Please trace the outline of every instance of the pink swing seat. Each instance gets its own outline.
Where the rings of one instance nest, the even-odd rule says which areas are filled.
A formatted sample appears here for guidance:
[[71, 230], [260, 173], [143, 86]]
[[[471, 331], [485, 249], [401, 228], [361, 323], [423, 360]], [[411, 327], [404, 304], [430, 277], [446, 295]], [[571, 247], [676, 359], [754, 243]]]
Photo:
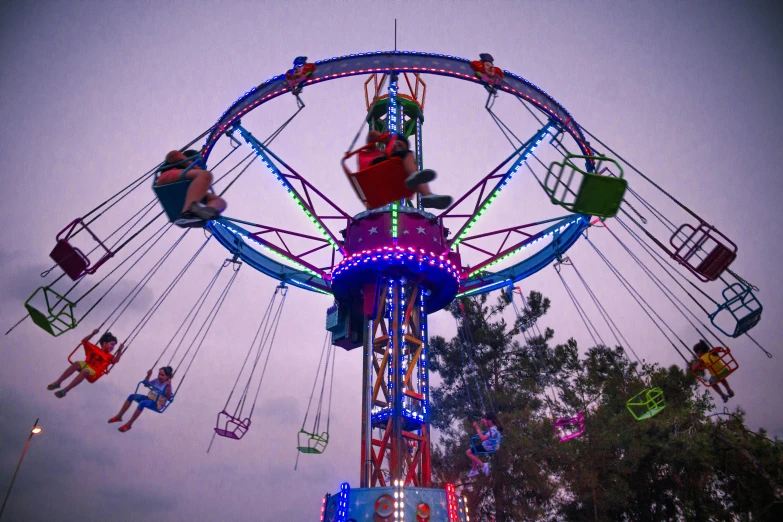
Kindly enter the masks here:
[[242, 420], [234, 416], [223, 410], [217, 415], [217, 423], [214, 431], [219, 436], [235, 440], [239, 440], [246, 434], [249, 429], [251, 422], [250, 417]]

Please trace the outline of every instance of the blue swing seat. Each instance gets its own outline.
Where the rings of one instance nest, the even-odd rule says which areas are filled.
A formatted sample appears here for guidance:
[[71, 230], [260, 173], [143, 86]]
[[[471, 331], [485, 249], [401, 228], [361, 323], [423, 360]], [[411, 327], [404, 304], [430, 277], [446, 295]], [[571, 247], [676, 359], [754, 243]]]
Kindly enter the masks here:
[[[153, 388], [148, 381], [140, 381], [136, 388], [135, 394], [140, 394], [139, 391], [142, 386], [143, 386], [149, 389], [148, 398], [154, 401], [157, 405], [162, 394], [162, 392]], [[152, 408], [145, 405], [145, 408], [158, 413], [163, 413], [167, 408], [173, 401], [175, 397], [175, 393], [172, 393], [171, 397], [166, 399], [163, 405], [158, 408]]]
[[[204, 159], [200, 158], [194, 161], [192, 157], [182, 161], [193, 161], [193, 163], [184, 169], [179, 176], [179, 180], [172, 183], [158, 185], [157, 183], [161, 170], [156, 171], [153, 182], [153, 189], [170, 222], [177, 220], [181, 214], [182, 210], [191, 181], [185, 177], [188, 171], [198, 165], [205, 169], [207, 168], [203, 163]], [[179, 164], [167, 165], [161, 168], [169, 169], [178, 166]], [[213, 193], [211, 186], [209, 191]]]
[[[489, 450], [483, 449], [484, 447], [481, 440], [478, 435], [474, 435], [471, 439], [471, 444], [474, 455], [490, 455], [495, 453], [499, 449], [502, 438], [502, 435], [498, 438], [494, 450]], [[477, 449], [481, 446], [481, 450]]]
[[172, 222], [179, 218], [185, 201], [187, 192], [191, 182], [188, 178], [177, 182], [161, 185], [153, 184], [153, 189], [170, 222]]
[[[750, 287], [738, 282], [730, 285], [722, 291], [725, 301], [716, 311], [708, 316], [715, 327], [724, 334], [736, 338], [745, 333], [759, 323], [763, 307], [753, 293]], [[727, 326], [733, 320], [733, 329]], [[728, 320], [722, 318], [730, 315], [732, 319]]]

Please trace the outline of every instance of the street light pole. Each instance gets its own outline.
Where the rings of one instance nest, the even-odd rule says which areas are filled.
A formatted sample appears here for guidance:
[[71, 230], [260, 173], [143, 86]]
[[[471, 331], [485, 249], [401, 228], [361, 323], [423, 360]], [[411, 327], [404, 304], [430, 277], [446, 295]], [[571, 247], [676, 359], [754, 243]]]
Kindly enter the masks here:
[[41, 428], [37, 424], [39, 419], [36, 419], [33, 427], [31, 430], [20, 458], [7, 491], [3, 503], [1, 508], [0, 506], [0, 519], [1, 519], [12, 488], [26, 452], [28, 448], [33, 435], [37, 434], [41, 432]]

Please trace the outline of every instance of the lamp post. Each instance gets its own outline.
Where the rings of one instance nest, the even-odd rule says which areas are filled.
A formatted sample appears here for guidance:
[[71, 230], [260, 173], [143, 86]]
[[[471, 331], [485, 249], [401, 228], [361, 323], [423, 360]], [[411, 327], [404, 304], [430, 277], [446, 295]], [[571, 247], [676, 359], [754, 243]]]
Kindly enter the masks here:
[[38, 424], [38, 420], [37, 418], [31, 430], [20, 458], [7, 491], [3, 503], [1, 508], [0, 506], [0, 519], [1, 519], [9, 497], [10, 493], [28, 447], [33, 436], [41, 433], [42, 429]]

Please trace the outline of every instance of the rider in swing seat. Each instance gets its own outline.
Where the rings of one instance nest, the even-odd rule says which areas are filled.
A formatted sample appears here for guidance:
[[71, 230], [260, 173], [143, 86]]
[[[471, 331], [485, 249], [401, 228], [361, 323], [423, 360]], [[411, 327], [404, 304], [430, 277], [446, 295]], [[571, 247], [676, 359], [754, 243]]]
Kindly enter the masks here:
[[[410, 149], [408, 138], [401, 134], [396, 134], [394, 138], [390, 157], [399, 157], [402, 161], [407, 177], [404, 183], [408, 189], [420, 194], [423, 208], [447, 209], [452, 201], [451, 196], [433, 194], [429, 187], [429, 182], [436, 178], [436, 172], [430, 169], [417, 170], [417, 164], [415, 155]], [[359, 171], [361, 171], [389, 159], [380, 149], [372, 149], [366, 151], [362, 151], [357, 154]], [[379, 140], [382, 134], [374, 129], [368, 133], [367, 140], [368, 144]]]
[[136, 420], [145, 408], [157, 411], [162, 410], [167, 400], [171, 399], [173, 393], [171, 383], [171, 379], [173, 375], [173, 370], [170, 366], [166, 366], [159, 369], [157, 378], [151, 381], [149, 380], [153, 371], [151, 368], [147, 373], [143, 383], [149, 387], [151, 391], [148, 395], [138, 394], [130, 394], [117, 415], [108, 420], [108, 423], [114, 423], [123, 421], [123, 416], [131, 406], [132, 402], [137, 402], [138, 406], [129, 421], [118, 429], [122, 433], [129, 431]]
[[[730, 373], [730, 369], [721, 361], [720, 353], [724, 351], [721, 347], [711, 349], [705, 340], [701, 340], [692, 348], [698, 359], [692, 362], [691, 367], [693, 371], [698, 371], [707, 369], [710, 375], [709, 382], [710, 386], [719, 393], [724, 403], [725, 403], [736, 394], [731, 388], [726, 377]], [[725, 388], [726, 394], [720, 388], [721, 384]]]
[[[191, 180], [180, 216], [174, 223], [181, 227], [203, 226], [206, 221], [216, 219], [227, 207], [225, 200], [209, 192], [213, 179], [212, 173], [195, 165], [185, 173], [185, 179]], [[178, 182], [184, 170], [193, 163], [189, 159], [199, 155], [198, 151], [187, 149], [184, 153], [179, 151], [171, 151], [166, 155], [165, 163], [155, 185], [163, 185]]]
[[[47, 389], [51, 391], [60, 387], [63, 381], [69, 377], [74, 373], [78, 372], [78, 375], [63, 389], [54, 393], [57, 398], [63, 398], [72, 389], [89, 377], [93, 377], [104, 368], [110, 364], [115, 364], [120, 361], [122, 350], [124, 345], [120, 344], [117, 353], [110, 357], [91, 353], [89, 349], [85, 348], [86, 356], [84, 361], [77, 361], [70, 365], [57, 380], [47, 386]], [[109, 332], [105, 332], [100, 338], [98, 342], [98, 348], [107, 354], [112, 353], [117, 343], [117, 339]], [[90, 339], [100, 331], [96, 329], [82, 340], [83, 344], [88, 343]]]
[[[499, 447], [502, 436], [503, 427], [494, 412], [488, 412], [481, 418], [481, 424], [474, 422], [473, 426], [480, 441], [475, 450], [483, 453], [494, 453]], [[472, 464], [471, 471], [466, 475], [470, 478], [478, 475], [480, 468], [487, 477], [489, 474], [489, 463], [484, 463], [474, 452], [472, 447], [465, 452]], [[487, 432], [482, 431], [482, 427], [487, 427]]]

